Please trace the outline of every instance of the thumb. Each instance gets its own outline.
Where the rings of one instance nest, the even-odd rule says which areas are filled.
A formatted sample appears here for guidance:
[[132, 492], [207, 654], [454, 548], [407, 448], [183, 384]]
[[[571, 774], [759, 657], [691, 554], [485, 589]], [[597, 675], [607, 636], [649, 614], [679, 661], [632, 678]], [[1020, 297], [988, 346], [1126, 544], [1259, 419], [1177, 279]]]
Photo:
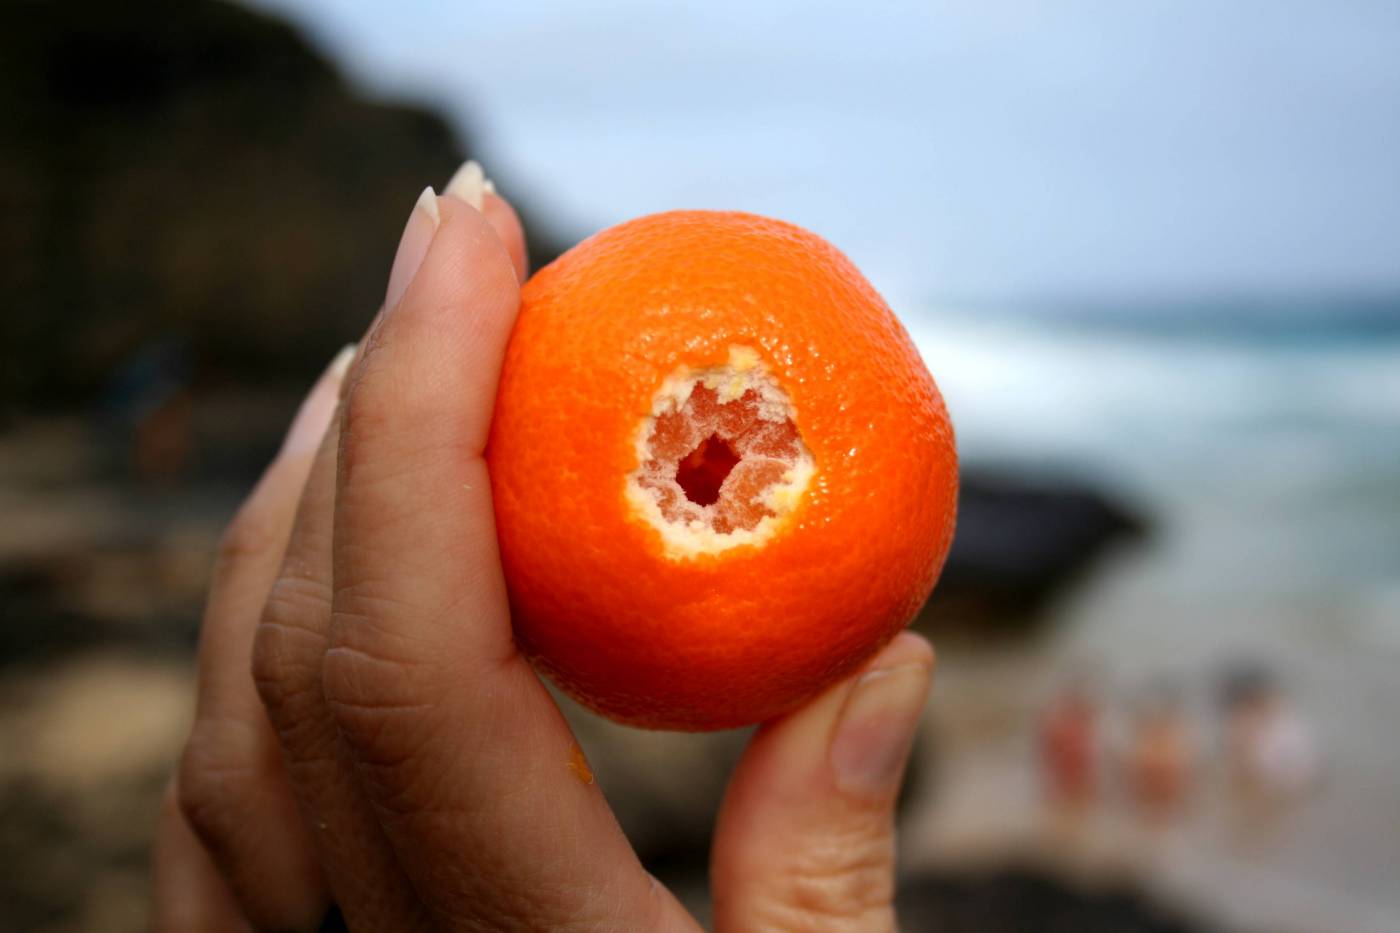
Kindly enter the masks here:
[[721, 809], [713, 846], [711, 871], [716, 930], [799, 930], [893, 931], [894, 847], [893, 810], [913, 737], [929, 690], [934, 651], [924, 638], [907, 632], [898, 636], [856, 675], [830, 689], [804, 707], [758, 730], [733, 775]]

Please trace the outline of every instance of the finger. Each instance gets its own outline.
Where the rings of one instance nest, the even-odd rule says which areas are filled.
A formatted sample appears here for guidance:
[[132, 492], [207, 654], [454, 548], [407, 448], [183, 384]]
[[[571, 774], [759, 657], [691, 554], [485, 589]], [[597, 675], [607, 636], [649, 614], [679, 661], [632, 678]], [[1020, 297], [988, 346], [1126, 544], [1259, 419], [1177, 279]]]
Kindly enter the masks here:
[[485, 195], [482, 213], [500, 238], [510, 258], [519, 281], [523, 282], [528, 275], [528, 259], [523, 228], [518, 216], [510, 203], [498, 194], [491, 192]]
[[313, 929], [325, 906], [325, 890], [311, 842], [300, 820], [273, 735], [248, 672], [254, 630], [283, 554], [297, 501], [315, 449], [335, 407], [342, 370], [351, 355], [347, 347], [316, 384], [295, 419], [283, 447], [225, 532], [213, 578], [199, 647], [199, 684], [195, 721], [180, 764], [179, 802], [186, 819], [209, 851], [250, 920], [259, 928]]
[[238, 904], [213, 862], [186, 822], [179, 808], [173, 782], [164, 795], [157, 832], [154, 859], [152, 915], [152, 930], [156, 933], [251, 933], [252, 928], [242, 914]]
[[482, 213], [495, 231], [510, 258], [519, 281], [524, 281], [528, 273], [527, 251], [522, 225], [512, 206], [495, 191], [494, 184], [487, 178], [478, 162], [469, 160], [461, 166], [448, 183], [443, 193], [463, 201]]
[[[512, 206], [497, 193], [476, 162], [468, 161], [454, 175], [444, 193], [466, 203], [483, 213], [509, 255], [519, 281], [523, 282], [528, 274], [528, 252], [522, 226]], [[386, 309], [398, 303], [413, 273], [421, 263], [430, 239], [420, 225], [409, 224], [405, 231], [391, 271], [385, 304], [377, 314], [369, 329], [371, 338], [375, 333]], [[361, 353], [369, 348], [370, 339], [361, 343]], [[421, 196], [418, 207], [426, 208], [427, 204]], [[429, 187], [423, 196], [432, 194]]]
[[[332, 586], [331, 543], [333, 531], [340, 421], [338, 412], [321, 440], [299, 503], [281, 569], [270, 591], [253, 643], [252, 676], [282, 748], [283, 758], [306, 824], [315, 828], [314, 842], [337, 908], [361, 929], [415, 930], [428, 928], [422, 907], [404, 875], [353, 772], [353, 762], [326, 703], [321, 674], [328, 641]], [[389, 276], [384, 308], [391, 309], [399, 303], [427, 253], [437, 226], [436, 201], [429, 189], [417, 200], [402, 233]], [[356, 353], [355, 362], [373, 345], [385, 311], [381, 309]], [[348, 389], [342, 382], [340, 398]]]
[[339, 424], [333, 421], [315, 458], [298, 508], [282, 568], [268, 598], [253, 646], [253, 677], [283, 750], [283, 759], [306, 824], [315, 828], [313, 838], [334, 900], [357, 930], [411, 930], [428, 928], [422, 909], [354, 775], [352, 760], [324, 698], [321, 669], [328, 642], [332, 590], [331, 559]]
[[498, 237], [482, 216], [455, 198], [441, 198], [439, 227], [425, 261], [402, 299], [385, 317], [352, 377], [343, 408], [334, 540], [334, 584], [331, 647], [325, 659], [324, 688], [339, 727], [354, 751], [358, 774], [405, 871], [434, 914], [451, 924], [495, 928], [607, 925], [630, 929], [660, 929], [685, 921], [677, 904], [644, 873], [590, 777], [567, 725], [532, 670], [514, 650], [497, 551], [489, 481], [483, 455], [502, 355], [518, 304], [517, 277]]
[[716, 930], [819, 930], [890, 931], [896, 929], [893, 911], [894, 851], [893, 811], [904, 767], [929, 687], [933, 656], [930, 645], [919, 636], [904, 632], [861, 671], [796, 712], [761, 728], [752, 739], [731, 781], [722, 806], [712, 850], [711, 876]]

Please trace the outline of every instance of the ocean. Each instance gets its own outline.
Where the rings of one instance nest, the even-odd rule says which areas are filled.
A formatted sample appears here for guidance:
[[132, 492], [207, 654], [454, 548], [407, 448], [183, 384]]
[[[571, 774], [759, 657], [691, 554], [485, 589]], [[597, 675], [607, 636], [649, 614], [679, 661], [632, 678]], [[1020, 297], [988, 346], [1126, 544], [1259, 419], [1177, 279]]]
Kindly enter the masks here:
[[1176, 585], [1193, 590], [1265, 597], [1357, 598], [1391, 592], [1400, 584], [1400, 313], [1387, 318], [1365, 304], [1336, 324], [1300, 313], [1265, 314], [1246, 304], [1232, 317], [1189, 305], [1105, 312], [901, 309], [904, 320], [948, 400], [965, 462], [994, 462], [1094, 479], [1145, 510], [1158, 530], [1156, 552]]

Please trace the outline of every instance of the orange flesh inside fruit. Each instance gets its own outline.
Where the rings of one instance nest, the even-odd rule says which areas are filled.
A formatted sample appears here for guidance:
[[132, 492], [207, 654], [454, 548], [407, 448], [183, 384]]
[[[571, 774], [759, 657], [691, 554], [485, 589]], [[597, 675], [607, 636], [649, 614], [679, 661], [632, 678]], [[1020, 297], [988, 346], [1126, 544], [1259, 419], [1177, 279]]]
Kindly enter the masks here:
[[653, 402], [653, 414], [638, 426], [638, 468], [628, 479], [627, 493], [635, 513], [661, 533], [674, 560], [717, 552], [743, 544], [759, 544], [770, 536], [799, 501], [813, 470], [812, 459], [801, 439], [787, 395], [746, 347], [731, 347], [729, 364], [702, 371], [681, 371], [665, 382]]

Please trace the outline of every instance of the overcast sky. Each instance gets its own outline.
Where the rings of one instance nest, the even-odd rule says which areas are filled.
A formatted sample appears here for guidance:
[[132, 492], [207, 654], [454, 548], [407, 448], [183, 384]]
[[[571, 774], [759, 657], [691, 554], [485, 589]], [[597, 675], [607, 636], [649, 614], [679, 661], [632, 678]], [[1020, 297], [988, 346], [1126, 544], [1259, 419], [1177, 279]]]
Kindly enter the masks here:
[[1400, 3], [1395, 0], [1127, 0], [856, 3], [710, 1], [683, 12], [649, 0], [616, 3], [321, 0], [257, 0], [300, 21], [356, 82], [380, 94], [411, 97], [441, 108], [475, 136], [488, 171], [557, 212], [560, 227], [581, 234], [630, 216], [675, 207], [739, 208], [775, 215], [812, 227], [849, 252], [886, 294], [922, 299], [1400, 290]]

